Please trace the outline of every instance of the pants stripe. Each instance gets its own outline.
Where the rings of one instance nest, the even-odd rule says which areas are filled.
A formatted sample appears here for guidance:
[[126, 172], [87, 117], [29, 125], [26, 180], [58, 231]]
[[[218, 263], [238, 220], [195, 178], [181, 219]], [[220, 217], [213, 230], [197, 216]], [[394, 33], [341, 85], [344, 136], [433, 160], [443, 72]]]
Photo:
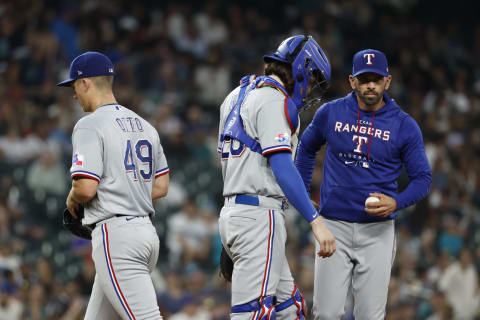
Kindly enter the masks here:
[[[273, 251], [273, 243], [275, 227], [275, 223], [274, 212], [271, 210], [269, 210], [269, 231], [268, 244], [267, 257], [262, 285], [260, 296], [260, 299], [267, 294], [268, 290], [268, 284], [271, 266], [272, 255]], [[261, 312], [256, 311], [251, 319], [257, 319]]]
[[271, 264], [273, 252], [273, 242], [275, 230], [275, 220], [274, 211], [269, 211], [270, 219], [270, 224], [271, 236], [269, 239], [269, 253], [268, 253], [270, 258], [268, 264], [268, 270], [266, 283], [265, 288], [263, 295], [263, 296], [267, 296], [269, 278], [270, 274]]
[[119, 285], [116, 277], [111, 259], [109, 247], [109, 242], [108, 235], [107, 224], [103, 224], [102, 227], [103, 240], [104, 250], [106, 262], [110, 277], [112, 283], [115, 291], [122, 305], [130, 320], [136, 320], [127, 302]]

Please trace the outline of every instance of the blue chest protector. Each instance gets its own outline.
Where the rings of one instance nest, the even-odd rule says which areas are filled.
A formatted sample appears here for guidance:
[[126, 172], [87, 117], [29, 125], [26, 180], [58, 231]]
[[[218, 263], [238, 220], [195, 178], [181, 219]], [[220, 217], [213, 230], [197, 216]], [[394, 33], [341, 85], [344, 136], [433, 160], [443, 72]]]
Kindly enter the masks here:
[[262, 154], [262, 148], [260, 144], [246, 133], [244, 128], [243, 121], [240, 114], [240, 110], [243, 103], [248, 94], [253, 90], [268, 85], [276, 88], [285, 95], [285, 114], [291, 130], [291, 134], [295, 133], [298, 126], [298, 111], [296, 106], [284, 87], [276, 80], [268, 76], [261, 76], [249, 75], [242, 78], [240, 82], [240, 91], [236, 102], [226, 119], [226, 120], [223, 132], [220, 136], [220, 141], [235, 139], [242, 143], [255, 152]]

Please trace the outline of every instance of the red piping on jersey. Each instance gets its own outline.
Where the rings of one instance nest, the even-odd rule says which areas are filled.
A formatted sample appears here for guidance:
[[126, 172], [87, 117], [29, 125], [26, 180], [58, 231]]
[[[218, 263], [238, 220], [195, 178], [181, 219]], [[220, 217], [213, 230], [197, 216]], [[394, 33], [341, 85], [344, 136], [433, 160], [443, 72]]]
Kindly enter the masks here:
[[283, 147], [284, 148], [272, 149], [262, 153], [262, 155], [266, 155], [274, 152], [283, 151], [287, 151], [291, 152], [292, 151], [291, 148]]
[[[282, 92], [285, 96], [284, 105], [284, 109], [291, 132], [292, 136], [296, 131], [296, 128], [293, 127], [293, 124], [289, 115], [287, 106], [288, 104], [289, 95], [280, 87], [272, 83], [268, 83], [269, 86], [272, 86], [276, 88]], [[265, 84], [263, 84], [259, 87], [261, 87]]]
[[290, 116], [288, 112], [288, 107], [287, 109], [288, 103], [288, 97], [286, 97], [284, 101], [284, 108], [287, 119], [288, 122], [291, 130], [291, 134], [292, 136], [295, 132], [295, 128], [293, 128], [293, 125]]
[[[367, 158], [368, 159], [369, 159], [369, 155], [372, 137], [373, 133], [373, 125], [375, 117], [375, 113], [373, 110], [372, 117], [370, 127], [367, 131], [367, 134], [368, 135], [369, 135], [368, 141]], [[357, 138], [358, 136], [357, 143], [357, 147], [360, 143], [359, 129], [360, 127], [359, 120], [360, 112], [360, 108], [359, 106], [357, 113]], [[369, 134], [368, 132], [371, 131], [372, 133], [372, 134]]]
[[169, 170], [165, 171], [154, 176], [157, 177], [162, 176], [168, 174], [169, 172]]
[[79, 173], [75, 173], [70, 177], [74, 178], [72, 177], [79, 177], [86, 178], [97, 181], [97, 182], [101, 182], [100, 181], [99, 179], [89, 175]]

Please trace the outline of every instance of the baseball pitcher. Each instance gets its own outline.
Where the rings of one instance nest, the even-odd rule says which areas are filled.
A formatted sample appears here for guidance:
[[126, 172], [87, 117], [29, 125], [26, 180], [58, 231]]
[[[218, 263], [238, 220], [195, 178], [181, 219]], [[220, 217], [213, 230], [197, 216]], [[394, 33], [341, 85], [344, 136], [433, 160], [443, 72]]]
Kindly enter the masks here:
[[168, 190], [169, 171], [157, 131], [149, 123], [132, 111], [118, 104], [112, 92], [114, 68], [109, 58], [99, 52], [87, 52], [75, 58], [70, 67], [70, 78], [58, 84], [60, 86], [71, 86], [84, 111], [92, 113], [79, 120], [73, 131], [73, 157], [71, 170], [72, 186], [66, 202], [68, 210], [75, 217], [81, 203], [84, 208], [83, 225], [92, 230], [92, 257], [95, 264], [96, 276], [85, 316], [85, 320], [108, 319], [138, 320], [143, 319], [162, 319], [159, 310], [150, 274], [157, 262], [159, 247], [159, 240], [155, 229], [150, 220], [154, 214], [152, 200], [166, 195]]

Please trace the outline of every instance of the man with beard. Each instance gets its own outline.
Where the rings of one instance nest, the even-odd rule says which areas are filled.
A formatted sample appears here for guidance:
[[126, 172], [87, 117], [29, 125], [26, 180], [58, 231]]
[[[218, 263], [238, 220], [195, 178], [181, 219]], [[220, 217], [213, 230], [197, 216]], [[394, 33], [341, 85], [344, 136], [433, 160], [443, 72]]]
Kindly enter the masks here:
[[[348, 77], [353, 92], [345, 97], [327, 103], [318, 109], [311, 123], [303, 134], [297, 151], [296, 165], [309, 191], [316, 155], [322, 145], [327, 144], [320, 195], [319, 212], [336, 239], [337, 251], [329, 260], [316, 257], [313, 314], [315, 319], [339, 319], [343, 316], [348, 290], [352, 290], [355, 320], [384, 319], [390, 275], [395, 253], [395, 243], [394, 220], [400, 210], [415, 203], [428, 195], [431, 182], [431, 172], [425, 152], [421, 131], [414, 119], [402, 110], [385, 92], [389, 88], [392, 78], [389, 74], [387, 60], [384, 54], [378, 50], [366, 49], [355, 54], [353, 60], [353, 73]], [[405, 190], [398, 194], [397, 181], [404, 165], [411, 181]]]

